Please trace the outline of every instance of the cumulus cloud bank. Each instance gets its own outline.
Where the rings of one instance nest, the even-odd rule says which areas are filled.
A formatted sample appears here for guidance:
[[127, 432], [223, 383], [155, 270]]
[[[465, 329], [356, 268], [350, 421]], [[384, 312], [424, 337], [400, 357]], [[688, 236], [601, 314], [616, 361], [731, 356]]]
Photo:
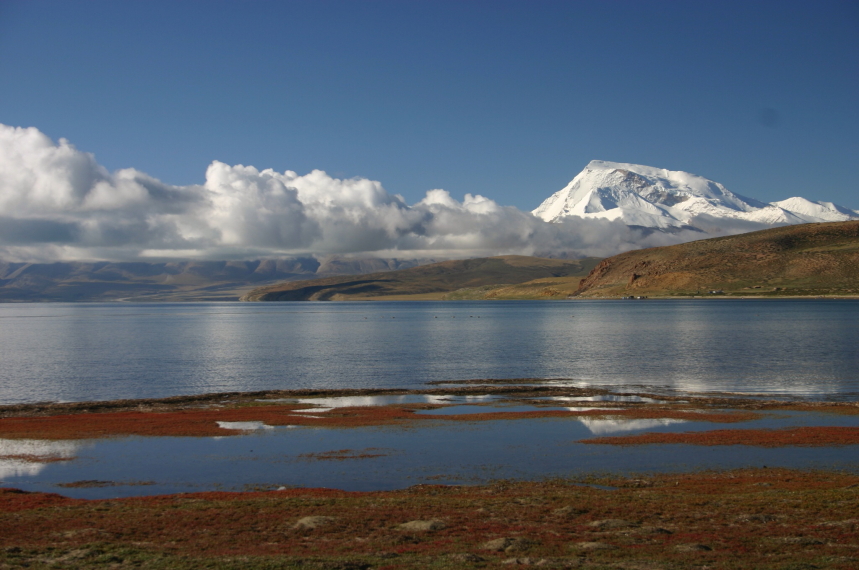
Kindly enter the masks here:
[[[401, 196], [387, 192], [379, 182], [361, 178], [337, 179], [318, 169], [304, 175], [212, 161], [202, 185], [172, 186], [132, 168], [110, 172], [96, 162], [94, 155], [78, 150], [64, 138], [56, 143], [37, 129], [0, 125], [0, 258], [7, 261], [124, 260], [167, 258], [244, 259], [300, 254], [348, 254], [431, 257], [463, 257], [506, 254], [553, 254], [606, 256], [636, 248], [670, 244], [706, 237], [699, 232], [662, 233], [630, 228], [618, 221], [572, 218], [562, 223], [547, 223], [524, 211], [500, 205], [484, 196], [466, 194], [461, 203], [444, 190], [430, 190], [422, 200], [409, 206]], [[754, 228], [713, 228], [713, 234], [736, 233]]]

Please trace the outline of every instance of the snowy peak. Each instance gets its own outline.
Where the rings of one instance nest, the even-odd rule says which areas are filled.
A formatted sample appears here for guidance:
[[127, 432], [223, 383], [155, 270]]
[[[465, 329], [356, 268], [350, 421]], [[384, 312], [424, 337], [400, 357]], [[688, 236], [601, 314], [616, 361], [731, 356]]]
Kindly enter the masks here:
[[641, 165], [594, 160], [590, 162], [582, 174], [590, 171], [596, 177], [602, 176], [608, 179], [616, 179], [618, 175], [627, 182], [631, 189], [639, 190], [643, 196], [671, 205], [694, 197], [725, 202], [739, 209], [749, 207], [746, 202], [729, 191], [722, 185], [701, 176], [681, 171], [673, 171]]
[[550, 223], [568, 216], [620, 220], [629, 225], [666, 229], [687, 226], [695, 216], [703, 214], [717, 218], [738, 219], [770, 225], [859, 219], [859, 213], [827, 202], [812, 202], [803, 198], [793, 198], [769, 204], [732, 193], [721, 184], [697, 175], [681, 171], [673, 171], [641, 165], [594, 160], [565, 187], [547, 199], [531, 213]]
[[854, 211], [832, 203], [820, 201], [814, 202], [801, 197], [793, 197], [782, 201], [772, 202], [771, 205], [790, 212], [799, 217], [810, 218], [818, 218], [822, 221], [846, 221], [851, 219], [855, 219], [859, 215], [859, 211]]

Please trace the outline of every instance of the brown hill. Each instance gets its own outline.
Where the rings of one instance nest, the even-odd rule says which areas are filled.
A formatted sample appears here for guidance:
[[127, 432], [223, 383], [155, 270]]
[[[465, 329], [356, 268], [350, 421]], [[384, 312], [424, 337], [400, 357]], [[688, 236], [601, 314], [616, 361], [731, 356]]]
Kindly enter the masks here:
[[859, 295], [859, 220], [782, 227], [733, 236], [703, 240], [673, 246], [632, 251], [602, 260], [581, 283], [574, 295], [584, 297], [709, 295]]
[[288, 282], [256, 289], [243, 297], [244, 301], [348, 300], [369, 299], [441, 299], [447, 294], [465, 289], [469, 290], [502, 284], [521, 284], [537, 280], [555, 279], [573, 276], [577, 279], [587, 274], [599, 260], [593, 257], [580, 260], [565, 260], [518, 256], [501, 256], [497, 257], [447, 261], [401, 270], [359, 276], [330, 278], [299, 282]]

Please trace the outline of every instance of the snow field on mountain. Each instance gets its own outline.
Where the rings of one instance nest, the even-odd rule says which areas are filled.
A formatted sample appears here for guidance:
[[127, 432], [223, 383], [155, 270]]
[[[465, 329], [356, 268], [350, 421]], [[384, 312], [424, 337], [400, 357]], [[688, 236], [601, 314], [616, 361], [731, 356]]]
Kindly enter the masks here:
[[594, 160], [565, 187], [548, 198], [532, 213], [547, 222], [557, 222], [569, 216], [618, 220], [628, 225], [667, 230], [674, 228], [695, 227], [695, 217], [705, 215], [715, 219], [740, 220], [768, 225], [786, 225], [859, 219], [859, 212], [828, 202], [814, 202], [801, 197], [795, 197], [769, 204], [732, 193], [721, 184], [697, 175], [681, 171], [672, 171], [641, 165]]

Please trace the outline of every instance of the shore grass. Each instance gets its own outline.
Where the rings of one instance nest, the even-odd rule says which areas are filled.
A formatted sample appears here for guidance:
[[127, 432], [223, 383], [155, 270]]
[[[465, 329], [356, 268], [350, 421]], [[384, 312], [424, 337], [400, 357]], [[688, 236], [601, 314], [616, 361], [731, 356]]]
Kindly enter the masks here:
[[371, 568], [393, 570], [419, 568], [487, 568], [503, 564], [569, 568], [724, 568], [790, 569], [809, 568], [849, 569], [859, 566], [859, 476], [833, 472], [809, 472], [779, 469], [745, 470], [535, 482], [500, 482], [479, 486], [419, 486], [399, 491], [360, 493], [323, 489], [301, 489], [247, 493], [203, 493], [105, 500], [77, 500], [51, 494], [0, 490], [0, 568]]

